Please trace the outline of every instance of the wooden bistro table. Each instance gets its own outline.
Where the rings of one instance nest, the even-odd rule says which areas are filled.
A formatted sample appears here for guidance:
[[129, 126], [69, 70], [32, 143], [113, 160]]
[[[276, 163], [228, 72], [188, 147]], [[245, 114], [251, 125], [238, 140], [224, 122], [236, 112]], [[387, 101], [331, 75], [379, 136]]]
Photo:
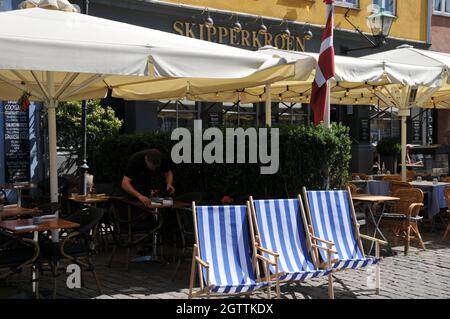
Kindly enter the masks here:
[[5, 207], [1, 210], [0, 211], [0, 223], [3, 219], [14, 218], [12, 217], [31, 216], [36, 215], [42, 213], [42, 211], [36, 208], [32, 209], [16, 206], [18, 205], [11, 205]]
[[20, 207], [22, 206], [22, 190], [27, 189], [37, 188], [36, 184], [31, 183], [27, 182], [18, 182], [16, 183], [12, 183], [0, 184], [0, 189], [15, 189], [17, 192], [17, 197], [18, 199], [17, 206]]
[[109, 202], [109, 201], [111, 197], [104, 194], [95, 194], [91, 196], [85, 195], [72, 196], [68, 198], [68, 205], [67, 205], [69, 216], [71, 213], [71, 207], [70, 202], [79, 204], [83, 206], [92, 206], [97, 207], [97, 204], [105, 203]]
[[[37, 224], [33, 224], [33, 219], [12, 220], [6, 221], [0, 221], [0, 228], [10, 232], [17, 235], [29, 233], [33, 233], [33, 239], [37, 244], [39, 237], [39, 233], [42, 232], [61, 229], [67, 229], [78, 228], [80, 225], [76, 223], [51, 216], [52, 217], [47, 218], [43, 218], [41, 223]], [[39, 296], [38, 277], [39, 275], [36, 266], [33, 266], [32, 280], [32, 287], [34, 295], [38, 300]]]
[[[365, 211], [369, 213], [369, 217], [370, 217], [375, 227], [373, 236], [375, 239], [378, 232], [382, 239], [388, 242], [386, 238], [379, 227], [380, 223], [386, 207], [387, 202], [397, 201], [401, 199], [397, 197], [386, 196], [364, 195], [354, 195], [352, 197], [354, 201], [362, 202], [365, 207]], [[374, 207], [383, 202], [383, 206], [381, 214], [378, 220], [376, 220], [373, 210]], [[370, 247], [369, 254], [370, 254], [373, 248], [374, 244], [373, 242]], [[389, 245], [389, 251], [391, 248]]]
[[[131, 220], [132, 209], [133, 207], [152, 214], [157, 224], [158, 225], [148, 232], [153, 235], [152, 240], [152, 254], [150, 255], [137, 257], [131, 261], [136, 263], [141, 262], [163, 262], [164, 260], [162, 256], [158, 256], [157, 249], [158, 238], [159, 234], [158, 232], [161, 228], [164, 222], [164, 219], [161, 210], [170, 209], [180, 209], [189, 207], [193, 204], [191, 203], [179, 201], [174, 201], [170, 204], [156, 203], [152, 202], [152, 204], [147, 206], [138, 201], [133, 200], [129, 200], [125, 198], [115, 198], [125, 203], [128, 207], [128, 220]], [[128, 231], [130, 237], [131, 235], [131, 224], [129, 224], [129, 228]]]

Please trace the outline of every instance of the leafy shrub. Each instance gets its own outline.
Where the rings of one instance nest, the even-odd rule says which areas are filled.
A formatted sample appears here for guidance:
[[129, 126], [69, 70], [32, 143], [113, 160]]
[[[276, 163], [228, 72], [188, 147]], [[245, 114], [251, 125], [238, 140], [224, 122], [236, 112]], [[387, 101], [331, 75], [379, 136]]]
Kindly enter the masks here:
[[396, 155], [400, 153], [401, 151], [401, 144], [399, 139], [397, 138], [392, 137], [389, 137], [385, 138], [381, 138], [377, 145], [377, 150], [379, 154], [386, 155]]
[[[334, 123], [331, 131], [326, 130], [323, 126], [312, 127], [306, 126], [289, 126], [280, 128], [280, 168], [277, 174], [271, 175], [260, 175], [260, 164], [180, 164], [174, 166], [175, 187], [178, 194], [196, 191], [203, 192], [207, 201], [218, 203], [224, 195], [232, 196], [236, 202], [244, 203], [250, 194], [258, 198], [271, 198], [294, 197], [299, 194], [303, 185], [312, 189], [324, 189], [328, 176], [331, 188], [340, 188], [344, 186], [348, 178], [348, 168], [351, 154], [351, 144], [348, 128]], [[98, 148], [94, 173], [97, 182], [107, 182], [119, 185], [129, 157], [135, 152], [150, 148], [158, 148], [170, 154], [171, 148], [178, 141], [171, 141], [169, 132], [158, 133], [127, 135], [121, 135], [105, 139]]]

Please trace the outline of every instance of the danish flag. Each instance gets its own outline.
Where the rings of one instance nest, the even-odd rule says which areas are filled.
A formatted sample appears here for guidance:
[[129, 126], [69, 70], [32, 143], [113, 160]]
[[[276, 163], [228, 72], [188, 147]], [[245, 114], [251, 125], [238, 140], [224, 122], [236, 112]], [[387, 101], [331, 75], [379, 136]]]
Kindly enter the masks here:
[[334, 16], [334, 0], [325, 0], [327, 16], [325, 29], [323, 34], [318, 63], [316, 70], [315, 79], [313, 83], [310, 104], [314, 113], [314, 122], [316, 125], [324, 121], [324, 117], [328, 107], [327, 103], [328, 87], [328, 83], [327, 81], [335, 75], [334, 51], [333, 40]]

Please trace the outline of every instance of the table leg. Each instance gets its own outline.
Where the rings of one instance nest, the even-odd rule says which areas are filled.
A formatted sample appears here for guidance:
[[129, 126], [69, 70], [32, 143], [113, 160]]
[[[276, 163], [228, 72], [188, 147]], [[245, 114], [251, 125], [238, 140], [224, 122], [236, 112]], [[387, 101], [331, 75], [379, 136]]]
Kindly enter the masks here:
[[18, 197], [17, 202], [18, 200], [17, 205], [18, 207], [22, 207], [22, 201], [21, 203], [22, 195], [22, 190], [21, 188], [17, 188], [17, 195]]
[[163, 219], [162, 214], [161, 216], [157, 209], [155, 209], [154, 214], [154, 218], [157, 224], [157, 226], [153, 232], [152, 237], [152, 255], [150, 255], [138, 257], [132, 260], [132, 262], [136, 263], [143, 262], [154, 262], [163, 263], [165, 262], [163, 257], [162, 256], [158, 256], [157, 248], [158, 244], [158, 234], [159, 236], [158, 230], [162, 227]]
[[[36, 299], [39, 299], [39, 294], [38, 271], [37, 266], [38, 265], [34, 264], [32, 266], [32, 290], [34, 295]], [[38, 238], [39, 234], [36, 230], [34, 233], [33, 231], [33, 239], [37, 244], [38, 242]]]
[[[386, 205], [386, 203], [383, 203], [383, 206], [380, 217], [379, 216], [378, 221], [375, 222], [375, 218], [373, 214], [372, 210], [370, 210], [371, 214], [372, 215], [375, 227], [374, 236], [372, 237], [376, 238], [377, 231], [379, 233], [381, 237], [384, 241], [388, 242], [386, 238], [379, 227], [380, 224], [385, 211]], [[374, 242], [372, 242], [369, 252], [369, 256], [371, 254], [374, 244]], [[391, 251], [392, 250], [390, 246], [388, 246], [389, 251]]]

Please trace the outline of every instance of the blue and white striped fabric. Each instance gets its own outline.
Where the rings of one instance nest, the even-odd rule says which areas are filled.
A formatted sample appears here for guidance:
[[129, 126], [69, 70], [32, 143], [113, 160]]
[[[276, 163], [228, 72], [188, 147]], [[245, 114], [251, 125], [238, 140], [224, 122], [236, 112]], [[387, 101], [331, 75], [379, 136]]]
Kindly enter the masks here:
[[[200, 206], [196, 207], [197, 215], [200, 253], [201, 259], [209, 263], [210, 267], [210, 278], [211, 292], [229, 294], [250, 292], [256, 289], [266, 287], [268, 283], [258, 283], [253, 270], [252, 259], [251, 238], [250, 238], [246, 206]], [[207, 279], [206, 270], [203, 273], [205, 284]]]
[[[350, 210], [348, 192], [346, 191], [308, 191], [307, 193], [311, 215], [312, 223], [315, 235], [326, 240], [331, 241], [335, 244], [335, 249], [338, 253], [338, 256], [333, 256], [333, 260], [338, 257], [340, 261], [334, 264], [333, 268], [337, 269], [360, 268], [379, 263], [379, 259], [372, 257], [365, 257], [360, 248], [355, 232], [352, 215]], [[323, 261], [327, 262], [327, 255], [325, 251], [320, 250], [320, 254]], [[317, 244], [325, 246], [325, 244], [319, 243]]]
[[[266, 248], [279, 254], [278, 263], [279, 271], [286, 273], [279, 279], [285, 281], [303, 281], [310, 278], [323, 276], [329, 274], [330, 270], [320, 270], [316, 269], [307, 248], [303, 221], [299, 209], [299, 199], [287, 199], [285, 200], [255, 200], [254, 203], [258, 228], [262, 247]], [[272, 265], [270, 270], [273, 275], [275, 273], [275, 269]], [[265, 258], [271, 258], [268, 254], [264, 253]]]

